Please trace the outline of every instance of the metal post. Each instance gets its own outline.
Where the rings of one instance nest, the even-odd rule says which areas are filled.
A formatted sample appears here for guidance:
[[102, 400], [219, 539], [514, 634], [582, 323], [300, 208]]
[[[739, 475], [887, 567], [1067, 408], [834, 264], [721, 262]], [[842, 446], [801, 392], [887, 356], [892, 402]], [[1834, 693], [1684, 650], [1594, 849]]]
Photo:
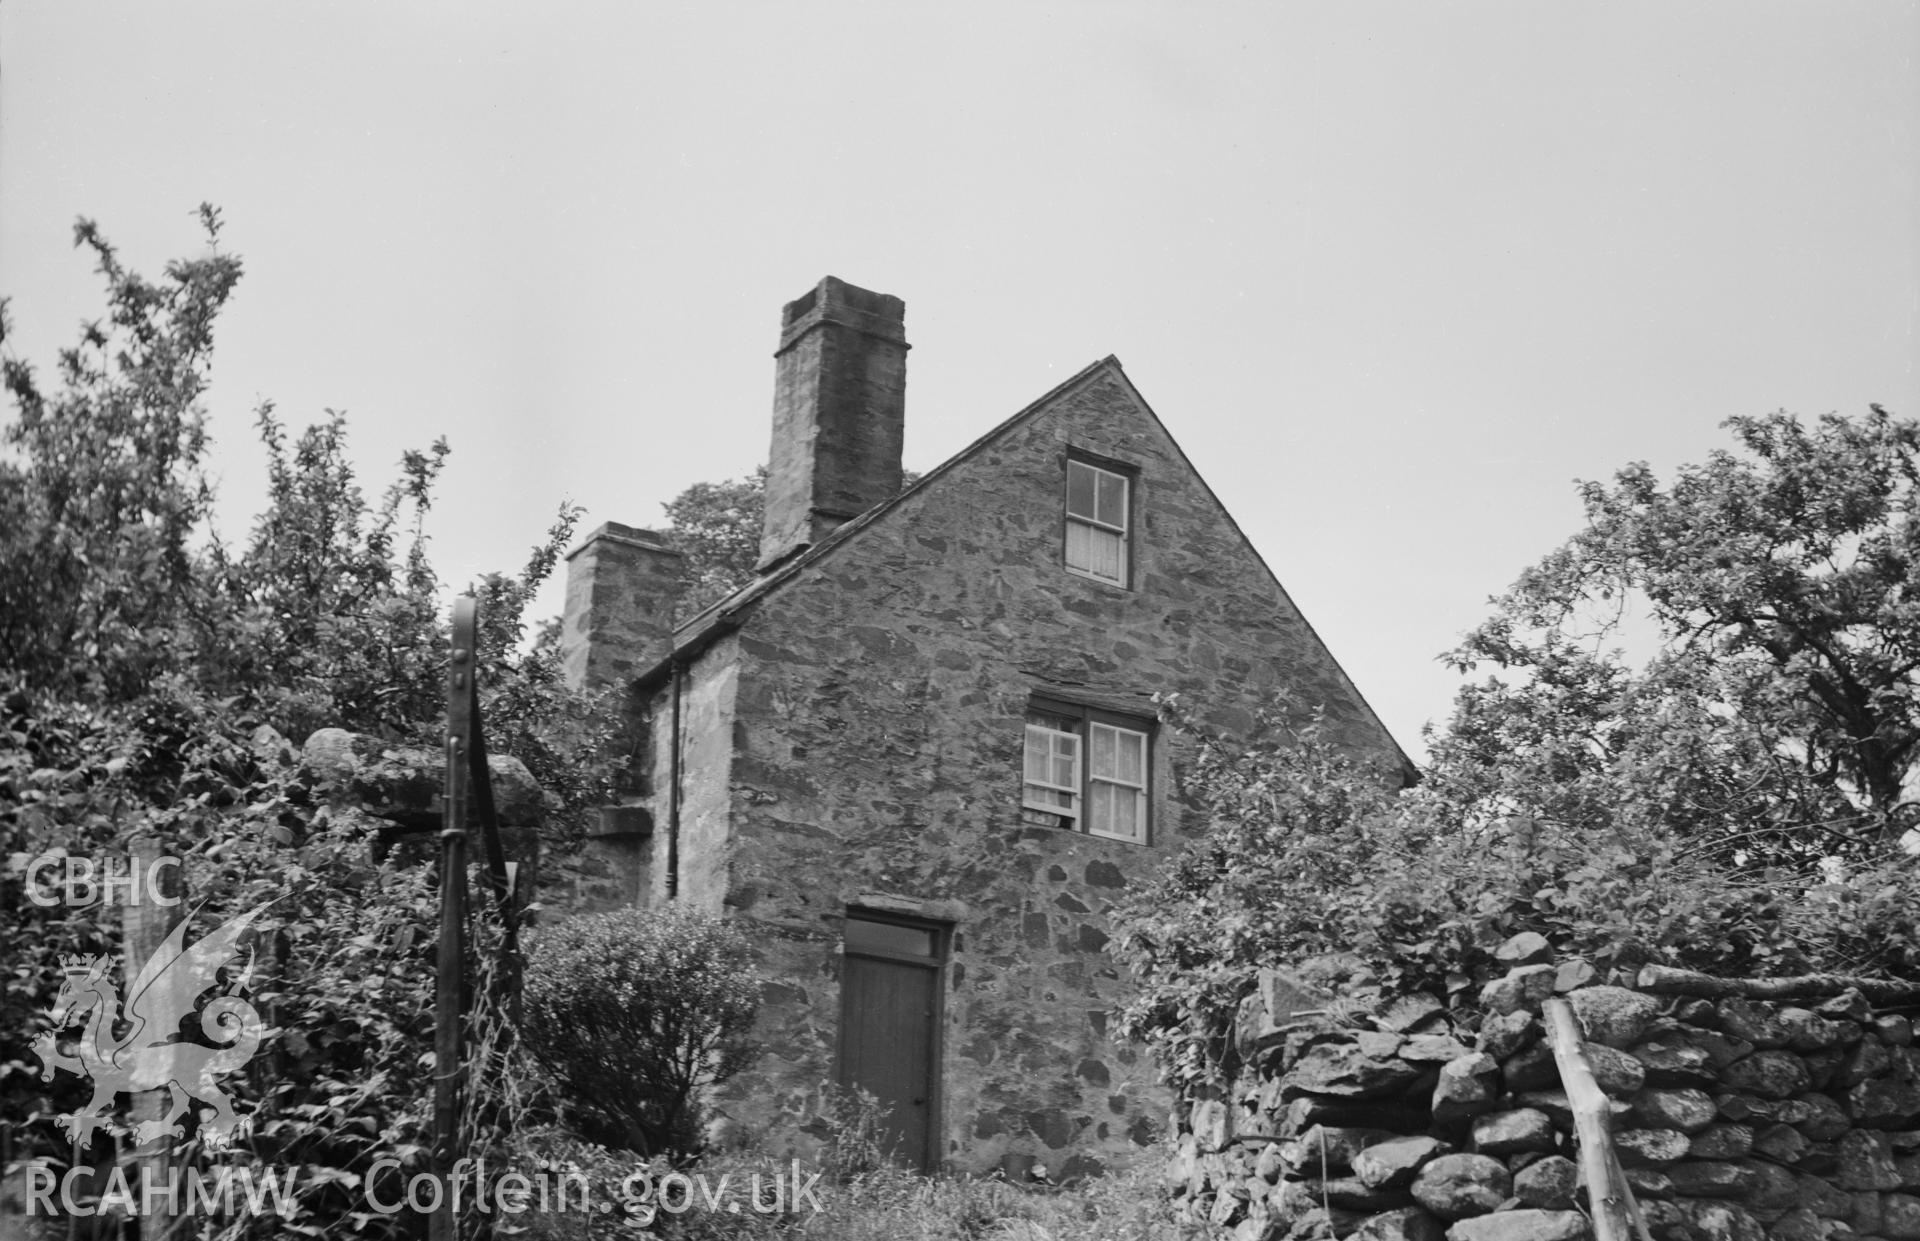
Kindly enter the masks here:
[[449, 1179], [459, 1152], [462, 998], [464, 955], [468, 760], [476, 644], [475, 601], [471, 596], [459, 596], [454, 602], [452, 651], [449, 664], [444, 811], [440, 865], [441, 904], [437, 967], [434, 1118], [434, 1164], [444, 1191], [429, 1224], [430, 1241], [454, 1241], [456, 1226], [452, 1203], [454, 1195]]
[[[185, 886], [181, 866], [156, 867], [165, 851], [159, 838], [141, 834], [129, 841], [127, 860], [134, 886], [127, 890], [128, 902], [123, 911], [125, 978], [131, 982], [183, 917]], [[137, 1185], [168, 1183], [170, 1170], [177, 1166], [172, 1136], [162, 1136], [155, 1151], [131, 1156], [129, 1172]], [[163, 1200], [147, 1204], [153, 1209], [143, 1211], [142, 1236], [165, 1238], [175, 1234], [182, 1222], [173, 1205]], [[168, 1110], [171, 1092], [164, 1088], [134, 1093], [128, 1119], [135, 1123], [160, 1119]], [[171, 903], [155, 903], [154, 896], [166, 897]]]

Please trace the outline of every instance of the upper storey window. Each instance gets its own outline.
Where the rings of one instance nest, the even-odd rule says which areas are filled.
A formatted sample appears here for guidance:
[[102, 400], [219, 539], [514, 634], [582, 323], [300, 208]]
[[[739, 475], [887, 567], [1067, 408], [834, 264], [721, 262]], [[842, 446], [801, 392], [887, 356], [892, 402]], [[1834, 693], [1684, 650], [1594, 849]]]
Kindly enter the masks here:
[[1030, 705], [1026, 721], [1022, 805], [1022, 820], [1035, 826], [1060, 827], [1123, 841], [1146, 843], [1148, 827], [1149, 724], [1131, 718], [1069, 704], [1036, 702]]
[[1129, 477], [1079, 460], [1068, 460], [1067, 477], [1065, 564], [1070, 572], [1123, 586], [1128, 585], [1130, 488]]

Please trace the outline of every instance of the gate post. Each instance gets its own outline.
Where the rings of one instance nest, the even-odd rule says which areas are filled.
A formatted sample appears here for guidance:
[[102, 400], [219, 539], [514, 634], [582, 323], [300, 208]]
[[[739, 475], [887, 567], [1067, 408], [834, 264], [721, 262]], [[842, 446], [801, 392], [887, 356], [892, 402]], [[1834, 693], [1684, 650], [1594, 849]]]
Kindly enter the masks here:
[[440, 922], [437, 960], [434, 1123], [434, 1165], [443, 1190], [428, 1229], [431, 1241], [454, 1241], [457, 1224], [452, 1204], [455, 1194], [450, 1178], [459, 1154], [460, 1079], [462, 1072], [461, 1026], [464, 955], [468, 767], [477, 635], [474, 598], [460, 595], [454, 602], [452, 647], [447, 680], [448, 707], [445, 746], [446, 771], [440, 865]]

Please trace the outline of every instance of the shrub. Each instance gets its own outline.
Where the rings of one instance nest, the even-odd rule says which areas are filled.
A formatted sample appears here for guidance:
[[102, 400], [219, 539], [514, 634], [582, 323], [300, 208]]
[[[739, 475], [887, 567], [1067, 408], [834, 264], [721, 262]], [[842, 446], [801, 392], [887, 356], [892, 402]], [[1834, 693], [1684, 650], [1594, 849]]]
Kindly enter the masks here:
[[[39, 854], [118, 855], [131, 835], [150, 835], [185, 861], [188, 893], [208, 926], [278, 897], [259, 921], [252, 998], [271, 1028], [247, 1072], [226, 1079], [253, 1131], [223, 1159], [295, 1168], [301, 1231], [386, 1236], [412, 1228], [409, 1217], [357, 1215], [359, 1177], [383, 1157], [424, 1167], [432, 1093], [432, 971], [436, 900], [426, 871], [371, 859], [371, 829], [329, 816], [290, 746], [324, 723], [404, 744], [437, 744], [444, 731], [445, 600], [420, 526], [447, 449], [408, 453], [382, 500], [363, 495], [346, 455], [345, 424], [338, 416], [291, 435], [263, 404], [256, 420], [268, 454], [268, 503], [246, 539], [223, 539], [213, 525], [214, 493], [204, 467], [210, 432], [198, 400], [208, 384], [214, 325], [241, 267], [216, 249], [151, 281], [126, 267], [90, 222], [75, 231], [108, 283], [106, 314], [60, 357], [49, 382], [0, 345], [0, 377], [16, 416], [0, 427], [0, 872], [0, 1119], [24, 1159], [72, 1152], [50, 1118], [85, 1101], [84, 1079], [67, 1075], [42, 1083], [33, 1044], [61, 982], [61, 955], [116, 951], [122, 910], [100, 903], [44, 909], [24, 899], [24, 867]], [[559, 803], [546, 824], [551, 838], [570, 843], [610, 787], [612, 720], [602, 697], [567, 691], [551, 644], [522, 644], [524, 610], [569, 540], [576, 512], [567, 506], [519, 572], [480, 580], [482, 697], [492, 751], [521, 758]], [[473, 1072], [468, 1133], [499, 1121], [499, 1073]], [[485, 1005], [468, 1016], [470, 1059], [479, 1064], [497, 1031]], [[240, 1215], [221, 1227], [230, 1237], [282, 1226], [271, 1217]], [[205, 210], [209, 241], [217, 240], [218, 213]]]
[[[1184, 784], [1209, 812], [1209, 831], [1182, 853], [1156, 882], [1133, 893], [1119, 914], [1118, 952], [1132, 971], [1136, 989], [1122, 1013], [1125, 1032], [1150, 1044], [1167, 1077], [1179, 1086], [1214, 1080], [1227, 1062], [1234, 1016], [1263, 967], [1290, 968], [1360, 1004], [1417, 991], [1450, 998], [1496, 973], [1495, 948], [1520, 931], [1540, 932], [1561, 952], [1626, 972], [1652, 961], [1733, 977], [1827, 972], [1920, 978], [1920, 868], [1911, 856], [1887, 854], [1834, 863], [1814, 878], [1778, 866], [1750, 870], [1624, 801], [1569, 822], [1512, 802], [1494, 809], [1462, 798], [1452, 772], [1440, 767], [1423, 786], [1396, 794], [1373, 772], [1332, 749], [1311, 725], [1284, 748], [1246, 748], [1202, 735]], [[1171, 726], [1192, 730], [1175, 709]]]
[[758, 987], [746, 938], [732, 924], [676, 906], [657, 910], [625, 909], [578, 917], [541, 928], [533, 948], [525, 986], [522, 1026], [531, 1048], [555, 1078], [582, 1133], [596, 1141], [645, 1153], [691, 1153], [699, 1148], [699, 1092], [732, 1076], [752, 1060], [753, 1050], [747, 1039], [757, 1005]]

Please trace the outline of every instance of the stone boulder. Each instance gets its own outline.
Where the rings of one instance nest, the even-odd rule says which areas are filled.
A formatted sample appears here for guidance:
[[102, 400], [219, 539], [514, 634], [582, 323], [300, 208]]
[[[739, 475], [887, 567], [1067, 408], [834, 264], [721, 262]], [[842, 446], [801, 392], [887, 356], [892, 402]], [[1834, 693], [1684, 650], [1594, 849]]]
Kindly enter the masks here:
[[1800, 1131], [1789, 1125], [1777, 1123], [1768, 1126], [1753, 1135], [1752, 1148], [1756, 1154], [1780, 1164], [1792, 1166], [1805, 1155], [1810, 1144], [1808, 1140]]
[[1429, 1136], [1409, 1136], [1390, 1139], [1365, 1148], [1352, 1157], [1352, 1170], [1363, 1182], [1377, 1189], [1398, 1189], [1411, 1185], [1421, 1168], [1433, 1159], [1449, 1153], [1451, 1149], [1446, 1143]]
[[1575, 1196], [1579, 1175], [1578, 1167], [1571, 1159], [1557, 1155], [1551, 1155], [1529, 1165], [1514, 1176], [1513, 1193], [1523, 1206], [1554, 1210], [1572, 1209], [1575, 1205]]
[[1804, 1206], [1791, 1209], [1767, 1228], [1768, 1241], [1828, 1241], [1833, 1225], [1809, 1208]]
[[[445, 781], [445, 757], [440, 751], [396, 746], [371, 736], [336, 728], [322, 728], [309, 735], [302, 748], [301, 764], [329, 803], [355, 803], [374, 815], [410, 826], [428, 823], [437, 812]], [[544, 794], [524, 764], [510, 755], [489, 755], [489, 767], [496, 811], [502, 827], [529, 827], [539, 824], [546, 808]], [[478, 827], [477, 809], [474, 805], [472, 825]]]
[[1477, 1152], [1488, 1155], [1504, 1155], [1528, 1151], [1546, 1152], [1555, 1149], [1555, 1135], [1552, 1121], [1546, 1113], [1529, 1107], [1489, 1113], [1475, 1118], [1471, 1128], [1473, 1147]]
[[1824, 1001], [1814, 1007], [1817, 1013], [1831, 1019], [1864, 1022], [1872, 1015], [1872, 1005], [1858, 989], [1850, 987], [1840, 994]]
[[1450, 1035], [1432, 1033], [1411, 1035], [1397, 1053], [1403, 1059], [1415, 1064], [1443, 1064], [1469, 1054], [1469, 1048]]
[[1795, 1174], [1796, 1204], [1809, 1208], [1825, 1219], [1839, 1220], [1847, 1218], [1851, 1211], [1852, 1204], [1851, 1197], [1847, 1192], [1831, 1184], [1828, 1179], [1803, 1173]]
[[1301, 1016], [1324, 1008], [1329, 997], [1326, 993], [1287, 971], [1262, 968], [1257, 977], [1256, 989], [1242, 1003], [1236, 1024], [1236, 1034], [1241, 1056], [1250, 1061], [1260, 1054], [1285, 1043], [1288, 1032], [1296, 1027]]
[[1784, 1110], [1779, 1118], [1784, 1123], [1791, 1124], [1808, 1139], [1818, 1142], [1835, 1140], [1851, 1128], [1851, 1121], [1838, 1103], [1825, 1094], [1806, 1094], [1788, 1102], [1793, 1109], [1790, 1113]]
[[1508, 939], [1495, 952], [1495, 959], [1501, 965], [1510, 967], [1540, 964], [1550, 961], [1553, 956], [1553, 949], [1545, 937], [1535, 932], [1523, 932]]
[[1674, 1196], [1674, 1189], [1671, 1179], [1663, 1170], [1649, 1166], [1630, 1166], [1622, 1169], [1627, 1183], [1639, 1199], [1666, 1199]]
[[[1587, 1048], [1589, 1065], [1597, 1085], [1613, 1099], [1626, 1099], [1640, 1090], [1645, 1082], [1646, 1067], [1630, 1053], [1602, 1044], [1589, 1044]], [[1559, 1073], [1556, 1062], [1556, 1078]]]
[[1502, 1069], [1502, 1076], [1508, 1091], [1516, 1093], [1530, 1090], [1552, 1088], [1561, 1084], [1558, 1066], [1551, 1048], [1545, 1042], [1535, 1044], [1507, 1059]]
[[1673, 1204], [1685, 1227], [1691, 1230], [1691, 1235], [1705, 1241], [1765, 1241], [1766, 1233], [1759, 1221], [1748, 1211], [1732, 1203], [1709, 1200], [1682, 1200]]
[[1350, 1236], [1350, 1241], [1441, 1241], [1445, 1234], [1444, 1226], [1430, 1213], [1418, 1207], [1408, 1207], [1376, 1214], [1362, 1223]]
[[1557, 994], [1566, 994], [1593, 985], [1598, 977], [1598, 972], [1592, 964], [1584, 959], [1575, 957], [1560, 962], [1556, 968], [1555, 990]]
[[1620, 1162], [1627, 1167], [1643, 1165], [1668, 1165], [1685, 1157], [1690, 1149], [1691, 1140], [1687, 1134], [1673, 1129], [1625, 1129], [1614, 1133], [1614, 1142]]
[[1373, 1212], [1408, 1206], [1408, 1196], [1404, 1189], [1383, 1189], [1369, 1185], [1356, 1176], [1306, 1182], [1315, 1201], [1323, 1201], [1334, 1207], [1350, 1210]]
[[1554, 993], [1555, 968], [1551, 965], [1535, 964], [1517, 967], [1504, 976], [1485, 984], [1480, 995], [1480, 1007], [1488, 1013], [1501, 1014], [1525, 1009], [1534, 1010]]
[[1903, 1193], [1887, 1193], [1882, 1200], [1880, 1233], [1891, 1241], [1920, 1241], [1920, 1198]]
[[1759, 1177], [1754, 1169], [1733, 1162], [1690, 1159], [1665, 1168], [1677, 1194], [1690, 1197], [1744, 1198], [1759, 1186]]
[[1714, 1099], [1701, 1090], [1690, 1088], [1652, 1088], [1643, 1090], [1633, 1098], [1631, 1116], [1646, 1127], [1676, 1129], [1691, 1134], [1707, 1128], [1717, 1118], [1718, 1112]]
[[1615, 986], [1596, 986], [1575, 991], [1566, 996], [1589, 1041], [1616, 1048], [1628, 1048], [1640, 1041], [1658, 1015], [1660, 1005], [1654, 997]]
[[1523, 1208], [1456, 1221], [1447, 1231], [1447, 1241], [1584, 1241], [1592, 1235], [1587, 1217], [1578, 1211]]
[[1400, 1035], [1361, 1031], [1351, 1042], [1323, 1044], [1307, 1052], [1293, 1067], [1287, 1080], [1290, 1090], [1343, 1098], [1371, 1098], [1394, 1094], [1413, 1082], [1421, 1071], [1396, 1055], [1403, 1040]]
[[1887, 1076], [1853, 1087], [1847, 1094], [1847, 1109], [1856, 1124], [1877, 1129], [1907, 1128], [1920, 1112], [1920, 1053], [1912, 1046], [1889, 1047], [1890, 1064]]
[[[1755, 1139], [1754, 1130], [1749, 1126], [1728, 1121], [1709, 1125], [1693, 1135], [1688, 1157], [1695, 1159], [1718, 1160], [1738, 1159], [1746, 1156], [1754, 1149]], [[1797, 1138], [1798, 1134], [1789, 1128], [1786, 1132]]]
[[1745, 1160], [1742, 1165], [1753, 1172], [1756, 1179], [1745, 1200], [1745, 1205], [1763, 1220], [1770, 1219], [1772, 1215], [1800, 1204], [1798, 1179], [1792, 1170], [1761, 1160]]
[[1785, 1099], [1807, 1090], [1810, 1080], [1807, 1068], [1801, 1058], [1790, 1052], [1779, 1050], [1761, 1050], [1731, 1064], [1722, 1071], [1722, 1079], [1729, 1086], [1764, 1098]]
[[1722, 1030], [1763, 1050], [1784, 1047], [1791, 1041], [1792, 1032], [1772, 1005], [1738, 996], [1719, 1001], [1716, 1008]]
[[1191, 1111], [1189, 1124], [1202, 1152], [1212, 1152], [1224, 1149], [1229, 1141], [1229, 1120], [1228, 1105], [1222, 1100], [1209, 1099], [1196, 1102]]
[[1396, 998], [1374, 1016], [1374, 1020], [1381, 1029], [1395, 1033], [1406, 1033], [1429, 1023], [1444, 1014], [1445, 1006], [1438, 998], [1423, 992], [1416, 992]]
[[1316, 1125], [1305, 1130], [1297, 1140], [1280, 1146], [1282, 1162], [1289, 1168], [1304, 1175], [1319, 1177], [1337, 1176], [1352, 1170], [1354, 1157], [1366, 1146], [1395, 1136], [1383, 1130], [1358, 1127], [1321, 1126]]
[[1891, 1066], [1891, 1056], [1887, 1046], [1878, 1040], [1863, 1040], [1845, 1055], [1834, 1073], [1832, 1084], [1841, 1088], [1849, 1088], [1868, 1080], [1885, 1074]]
[[1443, 1220], [1457, 1220], [1494, 1211], [1511, 1193], [1511, 1179], [1504, 1163], [1488, 1156], [1473, 1154], [1455, 1154], [1437, 1157], [1422, 1168], [1412, 1185], [1412, 1194], [1418, 1203]]
[[1709, 1051], [1681, 1034], [1668, 1034], [1654, 1037], [1635, 1046], [1631, 1052], [1644, 1068], [1646, 1084], [1669, 1088], [1673, 1086], [1696, 1087], [1713, 1085], [1714, 1077], [1709, 1065]]
[[1825, 1018], [1808, 1009], [1789, 1006], [1778, 1010], [1776, 1017], [1787, 1036], [1787, 1046], [1792, 1050], [1804, 1052], [1832, 1048], [1847, 1040], [1849, 1034], [1858, 1038], [1858, 1028]]
[[1894, 1161], [1891, 1147], [1884, 1134], [1854, 1129], [1841, 1138], [1838, 1147], [1839, 1167], [1836, 1182], [1841, 1188], [1858, 1191], [1898, 1189], [1902, 1182], [1900, 1172]]
[[1525, 1010], [1516, 1010], [1510, 1013], [1489, 1015], [1482, 1022], [1477, 1039], [1477, 1048], [1498, 1059], [1505, 1059], [1539, 1037], [1542, 1032], [1534, 1014]]
[[1434, 1122], [1438, 1124], [1450, 1123], [1493, 1109], [1497, 1097], [1499, 1065], [1493, 1057], [1482, 1052], [1474, 1052], [1443, 1065], [1432, 1096], [1431, 1109]]

